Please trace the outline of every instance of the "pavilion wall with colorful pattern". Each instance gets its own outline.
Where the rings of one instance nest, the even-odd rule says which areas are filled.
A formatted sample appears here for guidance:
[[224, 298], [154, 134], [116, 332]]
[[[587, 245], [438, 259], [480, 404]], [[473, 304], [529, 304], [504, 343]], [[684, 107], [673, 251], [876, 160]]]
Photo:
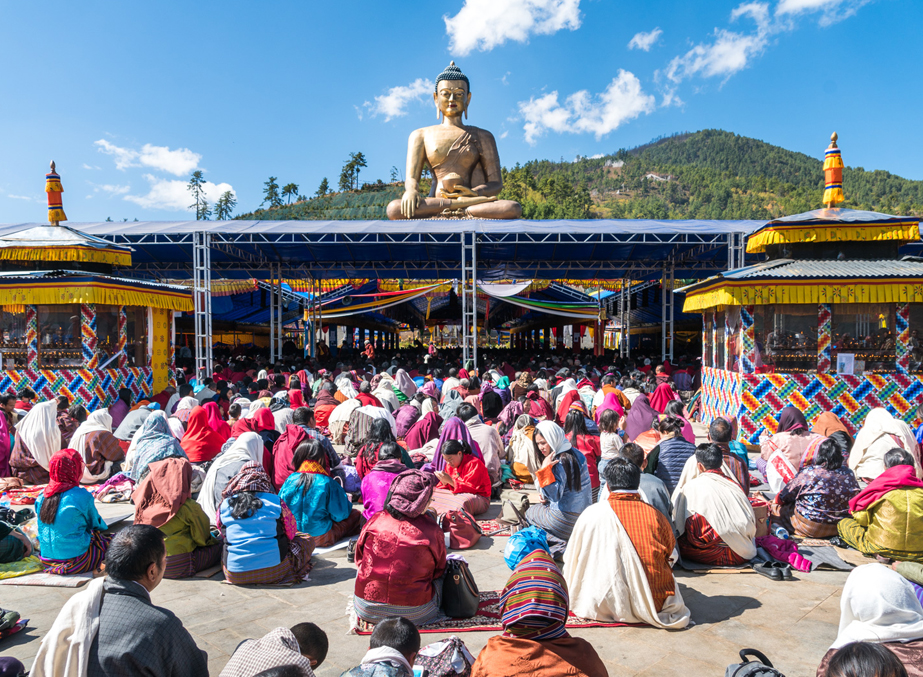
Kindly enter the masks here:
[[702, 373], [703, 422], [709, 423], [717, 416], [735, 416], [739, 424], [738, 440], [758, 444], [760, 435], [765, 432], [774, 433], [781, 409], [790, 404], [804, 412], [810, 425], [821, 412], [831, 411], [841, 419], [853, 435], [858, 431], [869, 411], [882, 406], [915, 429], [922, 422], [916, 411], [923, 402], [923, 375], [891, 374], [840, 375], [836, 374], [741, 374], [704, 366]]
[[73, 405], [82, 404], [89, 412], [101, 407], [107, 407], [117, 399], [118, 390], [123, 387], [131, 389], [134, 401], [143, 398], [148, 398], [153, 395], [154, 371], [151, 367], [139, 368], [126, 368], [109, 369], [40, 369], [10, 370], [0, 371], [0, 392], [19, 391], [28, 387], [35, 392], [40, 400], [52, 399], [61, 395], [67, 396]]

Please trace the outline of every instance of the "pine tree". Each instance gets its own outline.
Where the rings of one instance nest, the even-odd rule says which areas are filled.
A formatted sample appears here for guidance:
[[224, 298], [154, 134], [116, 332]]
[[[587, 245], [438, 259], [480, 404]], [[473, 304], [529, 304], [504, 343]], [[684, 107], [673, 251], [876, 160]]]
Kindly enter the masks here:
[[283, 203], [280, 195], [279, 186], [276, 182], [278, 178], [270, 176], [268, 181], [264, 183], [264, 199], [261, 205], [268, 202], [270, 208], [282, 206]]
[[188, 207], [194, 210], [196, 215], [196, 220], [202, 220], [207, 219], [210, 214], [205, 196], [204, 187], [205, 182], [202, 170], [195, 170], [192, 174], [187, 187], [194, 199], [194, 203]]
[[354, 173], [355, 189], [359, 190], [359, 174], [361, 168], [367, 167], [366, 158], [362, 152], [350, 153], [351, 162], [349, 163], [353, 165]]
[[229, 220], [237, 203], [236, 197], [232, 191], [225, 191], [219, 198], [215, 205], [214, 211], [216, 220]]
[[328, 180], [325, 176], [321, 182], [315, 194], [318, 197], [322, 197], [329, 193], [330, 191]]
[[281, 195], [288, 198], [287, 204], [290, 204], [292, 197], [296, 197], [298, 193], [299, 186], [294, 183], [290, 183], [285, 185], [282, 189]]

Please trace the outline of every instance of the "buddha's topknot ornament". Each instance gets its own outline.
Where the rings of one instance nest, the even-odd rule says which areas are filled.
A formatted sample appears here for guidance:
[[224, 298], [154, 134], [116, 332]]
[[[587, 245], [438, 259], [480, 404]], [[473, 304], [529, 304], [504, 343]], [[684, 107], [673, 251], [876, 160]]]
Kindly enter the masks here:
[[468, 78], [456, 65], [454, 61], [451, 61], [449, 66], [437, 77], [435, 88], [438, 92], [438, 85], [440, 81], [463, 81], [465, 82], [469, 92], [470, 92], [470, 83]]

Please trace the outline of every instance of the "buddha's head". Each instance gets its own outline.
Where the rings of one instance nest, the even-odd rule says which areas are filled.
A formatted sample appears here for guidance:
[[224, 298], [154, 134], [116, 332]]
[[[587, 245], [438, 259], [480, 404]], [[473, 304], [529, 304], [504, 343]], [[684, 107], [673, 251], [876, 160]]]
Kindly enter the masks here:
[[437, 77], [434, 95], [434, 100], [437, 110], [437, 116], [456, 117], [466, 113], [471, 97], [469, 80], [453, 62]]

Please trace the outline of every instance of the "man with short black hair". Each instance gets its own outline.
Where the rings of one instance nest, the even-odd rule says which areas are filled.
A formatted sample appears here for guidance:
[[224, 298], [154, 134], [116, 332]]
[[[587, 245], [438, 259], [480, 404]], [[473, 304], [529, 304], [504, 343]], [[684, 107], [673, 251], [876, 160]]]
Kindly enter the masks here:
[[162, 581], [166, 566], [166, 552], [163, 533], [157, 528], [147, 525], [132, 525], [116, 534], [109, 546], [105, 561], [106, 577], [95, 581], [67, 602], [42, 642], [31, 673], [37, 677], [49, 677], [71, 673], [64, 668], [85, 655], [87, 677], [130, 677], [147, 675], [153, 677], [198, 677], [208, 674], [207, 654], [196, 647], [194, 639], [171, 611], [152, 605], [149, 594]]
[[673, 495], [674, 521], [679, 534], [678, 545], [682, 557], [697, 562], [719, 566], [739, 566], [756, 556], [755, 542], [756, 520], [751, 504], [737, 482], [721, 471], [724, 460], [722, 449], [713, 443], [698, 445], [694, 456], [697, 466], [697, 476], [678, 485]]
[[748, 466], [740, 457], [730, 451], [730, 443], [733, 438], [733, 429], [731, 425], [725, 418], [717, 417], [710, 423], [708, 436], [710, 441], [720, 448], [723, 457], [722, 470], [728, 477], [737, 481], [745, 493], [749, 495], [750, 485], [750, 478]]
[[293, 666], [292, 674], [301, 677], [314, 677], [314, 669], [319, 667], [325, 660], [330, 645], [326, 633], [314, 623], [300, 623], [289, 629], [282, 627], [276, 628], [258, 640], [252, 639], [241, 642], [219, 677], [251, 677], [266, 670], [286, 666]]
[[[672, 525], [672, 506], [671, 497], [663, 480], [653, 474], [643, 472], [647, 462], [643, 449], [638, 444], [628, 442], [618, 452], [618, 457], [626, 458], [642, 471], [640, 476], [639, 493], [641, 500], [658, 510]], [[607, 485], [603, 481], [599, 498], [599, 502], [608, 501], [609, 491]]]
[[631, 460], [621, 456], [609, 461], [604, 468], [603, 475], [610, 493], [607, 501], [595, 504], [586, 509], [577, 520], [566, 551], [564, 573], [570, 595], [571, 608], [576, 615], [606, 622], [647, 623], [661, 628], [680, 629], [687, 626], [691, 616], [683, 601], [670, 568], [674, 559], [675, 541], [672, 526], [667, 518], [657, 510], [641, 500], [638, 489], [641, 479], [641, 469]]
[[413, 622], [402, 617], [387, 618], [377, 624], [370, 638], [369, 648], [360, 665], [342, 674], [341, 677], [412, 677], [414, 661], [420, 649], [421, 643], [420, 634]]
[[501, 459], [505, 458], [505, 448], [496, 427], [488, 425], [482, 422], [475, 407], [469, 403], [465, 402], [457, 407], [456, 416], [464, 422], [474, 440], [478, 444], [492, 484], [497, 484], [501, 478]]

